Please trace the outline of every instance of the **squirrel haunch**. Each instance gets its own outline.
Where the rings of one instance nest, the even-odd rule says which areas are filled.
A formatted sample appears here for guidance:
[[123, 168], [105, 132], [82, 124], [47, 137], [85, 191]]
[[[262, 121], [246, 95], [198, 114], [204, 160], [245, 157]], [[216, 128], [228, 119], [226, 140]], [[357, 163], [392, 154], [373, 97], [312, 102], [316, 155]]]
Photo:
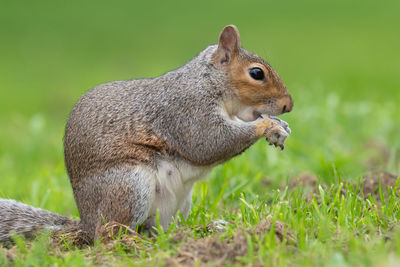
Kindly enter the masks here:
[[[218, 44], [209, 46], [182, 67], [155, 78], [111, 82], [97, 86], [84, 94], [73, 109], [67, 122], [64, 140], [65, 163], [81, 218], [79, 226], [92, 240], [97, 237], [105, 221], [115, 221], [136, 228], [139, 224], [150, 231], [156, 225], [155, 214], [159, 211], [161, 225], [166, 229], [179, 209], [185, 218], [190, 212], [193, 183], [206, 175], [211, 168], [241, 153], [263, 136], [272, 144], [283, 148], [284, 142], [290, 131], [286, 123], [272, 116], [293, 110], [293, 102], [282, 81], [272, 67], [261, 58], [241, 48], [239, 32], [235, 26], [227, 25], [221, 33]], [[60, 215], [33, 208], [17, 202], [0, 199], [0, 241], [9, 240], [11, 231], [31, 236], [35, 229], [76, 223]], [[27, 227], [13, 227], [23, 224]]]

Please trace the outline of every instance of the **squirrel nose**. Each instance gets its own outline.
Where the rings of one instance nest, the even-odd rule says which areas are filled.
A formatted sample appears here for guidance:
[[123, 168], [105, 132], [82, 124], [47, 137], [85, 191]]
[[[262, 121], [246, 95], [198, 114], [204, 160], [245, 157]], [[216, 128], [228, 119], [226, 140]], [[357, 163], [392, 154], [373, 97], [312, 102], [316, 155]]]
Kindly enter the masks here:
[[288, 103], [283, 106], [282, 113], [290, 112], [293, 108], [293, 102], [291, 97], [289, 95], [289, 103]]

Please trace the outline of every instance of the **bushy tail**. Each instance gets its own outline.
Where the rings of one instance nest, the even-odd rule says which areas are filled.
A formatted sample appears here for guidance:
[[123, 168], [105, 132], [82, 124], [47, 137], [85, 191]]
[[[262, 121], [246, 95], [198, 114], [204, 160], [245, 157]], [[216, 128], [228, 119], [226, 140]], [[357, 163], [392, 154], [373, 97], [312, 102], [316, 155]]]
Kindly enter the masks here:
[[21, 234], [27, 237], [31, 237], [39, 230], [53, 230], [55, 231], [63, 229], [70, 226], [74, 226], [78, 224], [78, 221], [74, 221], [64, 216], [41, 209], [30, 206], [13, 200], [5, 199], [0, 199], [0, 243], [6, 243], [10, 241], [13, 234]]

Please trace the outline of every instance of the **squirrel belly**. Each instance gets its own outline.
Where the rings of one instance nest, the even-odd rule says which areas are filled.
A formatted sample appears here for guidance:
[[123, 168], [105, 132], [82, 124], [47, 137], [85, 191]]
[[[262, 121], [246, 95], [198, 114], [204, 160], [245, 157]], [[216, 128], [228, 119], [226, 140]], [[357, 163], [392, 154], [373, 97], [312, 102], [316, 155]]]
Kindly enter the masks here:
[[143, 224], [145, 229], [152, 230], [152, 227], [157, 225], [156, 218], [157, 209], [159, 212], [159, 216], [160, 224], [164, 229], [168, 229], [171, 219], [180, 211], [184, 218], [188, 216], [191, 207], [193, 186], [195, 182], [205, 177], [212, 167], [206, 166], [194, 166], [182, 160], [175, 160], [161, 159], [157, 161], [157, 165], [155, 189], [155, 196], [150, 210], [148, 219]]
[[[205, 176], [213, 167], [230, 159], [241, 153], [261, 138], [266, 138], [268, 142], [283, 149], [285, 140], [290, 132], [288, 124], [273, 116], [292, 111], [293, 102], [284, 84], [272, 67], [262, 59], [241, 47], [239, 33], [235, 26], [227, 25], [221, 33], [218, 44], [209, 46], [182, 67], [155, 78], [111, 82], [100, 85], [85, 93], [74, 107], [67, 122], [64, 138], [64, 149], [65, 163], [81, 219], [78, 226], [92, 241], [100, 236], [104, 223], [113, 221], [130, 226], [134, 229], [139, 225], [149, 230], [156, 226], [156, 215], [158, 210], [161, 226], [166, 230], [179, 210], [185, 218], [189, 215], [194, 183]], [[0, 242], [9, 239], [12, 232], [30, 235], [37, 229], [56, 229], [77, 223], [63, 216], [38, 209], [13, 201], [0, 199]]]

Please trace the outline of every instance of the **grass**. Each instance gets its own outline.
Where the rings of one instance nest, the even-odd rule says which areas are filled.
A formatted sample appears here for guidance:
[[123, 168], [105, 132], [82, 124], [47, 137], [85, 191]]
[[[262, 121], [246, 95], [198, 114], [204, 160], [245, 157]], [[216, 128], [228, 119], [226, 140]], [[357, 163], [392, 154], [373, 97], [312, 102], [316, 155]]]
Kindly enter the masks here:
[[[111, 80], [156, 76], [183, 64], [210, 43], [215, 43], [219, 32], [225, 24], [235, 23], [240, 29], [243, 47], [267, 59], [281, 75], [296, 103], [293, 112], [280, 117], [290, 124], [292, 133], [283, 152], [268, 146], [265, 140], [261, 140], [242, 155], [214, 169], [207, 179], [196, 184], [192, 209], [188, 219], [153, 238], [136, 239], [127, 235], [117, 235], [91, 248], [80, 249], [68, 244], [54, 246], [46, 234], [33, 241], [16, 240], [16, 247], [0, 249], [0, 265], [32, 266], [57, 265], [63, 266], [118, 265], [209, 264], [294, 266], [392, 266], [400, 263], [400, 243], [398, 182], [375, 184], [373, 193], [364, 191], [366, 173], [372, 170], [400, 174], [400, 109], [397, 104], [400, 97], [400, 52], [398, 3], [392, 0], [382, 4], [372, 1], [337, 1], [329, 5], [314, 1], [269, 2], [246, 4], [234, 1], [171, 2], [146, 3], [119, 1], [112, 4], [100, 1], [71, 2], [42, 1], [34, 3], [7, 2], [1, 4], [0, 13], [2, 40], [0, 44], [0, 89], [0, 197], [16, 199], [25, 203], [79, 218], [63, 162], [62, 139], [65, 123], [72, 106], [83, 93], [97, 84]], [[212, 220], [229, 221], [224, 232], [215, 231], [210, 225]], [[296, 182], [306, 171], [316, 178], [316, 185]], [[255, 231], [268, 223], [261, 233]], [[285, 229], [281, 234], [277, 224]]]

